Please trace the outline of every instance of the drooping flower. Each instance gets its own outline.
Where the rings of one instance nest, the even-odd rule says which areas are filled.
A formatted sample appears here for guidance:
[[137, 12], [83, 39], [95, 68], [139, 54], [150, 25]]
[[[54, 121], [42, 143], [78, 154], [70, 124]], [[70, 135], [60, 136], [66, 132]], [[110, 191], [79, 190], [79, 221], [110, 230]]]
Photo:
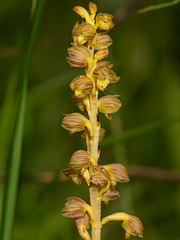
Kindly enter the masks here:
[[128, 214], [123, 212], [118, 212], [113, 214], [112, 214], [102, 219], [101, 223], [102, 225], [108, 223], [110, 221], [122, 221], [122, 227], [125, 229], [126, 233], [126, 240], [128, 240], [131, 235], [133, 236], [137, 236], [143, 238], [143, 229], [144, 231], [143, 225], [141, 221], [138, 217], [131, 215]]

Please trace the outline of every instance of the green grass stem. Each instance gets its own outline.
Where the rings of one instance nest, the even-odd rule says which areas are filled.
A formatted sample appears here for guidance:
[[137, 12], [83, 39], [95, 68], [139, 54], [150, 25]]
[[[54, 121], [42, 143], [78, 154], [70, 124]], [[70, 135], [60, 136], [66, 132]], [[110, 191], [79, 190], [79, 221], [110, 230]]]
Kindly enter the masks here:
[[30, 39], [28, 47], [28, 51], [25, 59], [25, 63], [23, 69], [23, 73], [20, 87], [19, 96], [19, 101], [17, 106], [17, 110], [15, 118], [15, 122], [9, 152], [8, 160], [7, 165], [6, 180], [4, 192], [2, 212], [1, 227], [0, 240], [10, 240], [11, 236], [12, 229], [14, 216], [17, 192], [19, 169], [21, 158], [21, 154], [23, 134], [24, 117], [26, 100], [27, 86], [27, 77], [30, 64], [31, 56], [37, 33], [37, 31], [45, 2], [45, 0], [41, 0], [38, 5], [36, 14], [34, 22], [32, 27], [32, 31], [30, 35]]
[[175, 5], [179, 3], [180, 3], [180, 0], [175, 0], [173, 1], [164, 3], [155, 5], [151, 5], [145, 8], [138, 10], [138, 13], [141, 13], [139, 14], [151, 11], [158, 10], [164, 8], [170, 7]]

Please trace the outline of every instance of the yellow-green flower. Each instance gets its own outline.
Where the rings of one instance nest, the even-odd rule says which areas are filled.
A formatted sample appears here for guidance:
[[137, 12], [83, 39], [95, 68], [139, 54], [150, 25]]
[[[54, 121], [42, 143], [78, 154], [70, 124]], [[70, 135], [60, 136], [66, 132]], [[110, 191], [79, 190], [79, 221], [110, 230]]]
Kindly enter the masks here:
[[112, 20], [113, 18], [113, 16], [109, 14], [105, 13], [99, 13], [96, 17], [96, 25], [100, 30], [104, 30], [107, 31], [113, 28], [115, 24], [114, 24]]

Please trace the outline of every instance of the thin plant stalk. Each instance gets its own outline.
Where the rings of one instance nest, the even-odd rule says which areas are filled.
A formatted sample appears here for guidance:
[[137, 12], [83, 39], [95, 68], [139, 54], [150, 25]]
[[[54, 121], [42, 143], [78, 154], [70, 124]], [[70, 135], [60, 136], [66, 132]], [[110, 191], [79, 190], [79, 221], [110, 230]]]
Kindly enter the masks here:
[[138, 12], [139, 14], [144, 13], [151, 11], [159, 10], [165, 8], [170, 7], [176, 5], [180, 3], [180, 0], [173, 0], [175, 1], [171, 1], [155, 5], [151, 5], [142, 9], [138, 10]]
[[17, 193], [18, 182], [19, 170], [21, 158], [21, 154], [23, 135], [24, 118], [26, 101], [27, 85], [27, 77], [30, 64], [31, 56], [36, 37], [40, 19], [45, 1], [46, 0], [41, 0], [39, 3], [31, 34], [29, 44], [27, 55], [25, 61], [21, 83], [19, 96], [19, 100], [16, 113], [13, 133], [10, 146], [8, 159], [7, 166], [6, 179], [3, 200], [1, 224], [1, 228], [0, 239], [3, 240], [10, 240], [11, 236], [12, 229], [14, 216], [16, 199]]

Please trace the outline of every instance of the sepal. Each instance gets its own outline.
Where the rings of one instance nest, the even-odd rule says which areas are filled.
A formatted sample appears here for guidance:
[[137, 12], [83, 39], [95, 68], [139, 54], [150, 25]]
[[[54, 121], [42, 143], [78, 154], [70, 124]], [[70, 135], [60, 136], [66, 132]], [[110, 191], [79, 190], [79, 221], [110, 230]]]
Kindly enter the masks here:
[[95, 46], [95, 50], [99, 50], [104, 48], [108, 48], [113, 42], [111, 37], [107, 34], [98, 33], [97, 36], [96, 42], [94, 48]]
[[90, 12], [93, 16], [96, 14], [97, 10], [97, 5], [94, 3], [90, 2], [89, 4], [89, 8]]
[[79, 15], [83, 18], [85, 18], [86, 22], [89, 22], [89, 14], [86, 9], [80, 6], [77, 6], [73, 8], [73, 11]]
[[104, 48], [99, 50], [95, 53], [94, 58], [97, 60], [101, 60], [105, 58], [109, 55], [109, 51], [108, 48]]

